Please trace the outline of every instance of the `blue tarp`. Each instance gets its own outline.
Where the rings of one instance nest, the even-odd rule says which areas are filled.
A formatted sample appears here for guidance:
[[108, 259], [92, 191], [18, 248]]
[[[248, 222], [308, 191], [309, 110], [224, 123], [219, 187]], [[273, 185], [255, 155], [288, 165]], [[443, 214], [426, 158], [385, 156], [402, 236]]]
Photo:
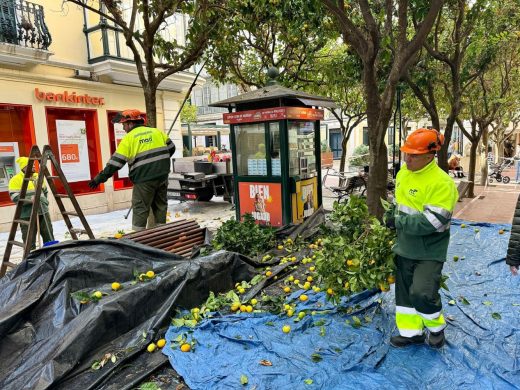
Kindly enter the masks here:
[[[439, 350], [432, 350], [427, 344], [398, 349], [388, 346], [389, 337], [396, 331], [393, 318], [395, 309], [393, 289], [390, 293], [365, 292], [336, 307], [325, 301], [323, 293], [309, 293], [310, 301], [298, 305], [298, 310], [307, 309], [318, 311], [315, 315], [309, 315], [297, 324], [287, 317], [261, 313], [228, 315], [204, 320], [188, 337], [196, 340], [196, 347], [193, 353], [184, 353], [167, 345], [163, 350], [173, 366], [191, 389], [374, 389], [430, 389], [505, 389], [520, 388], [520, 277], [512, 277], [505, 263], [510, 225], [480, 224], [454, 220], [451, 232], [451, 240], [448, 256], [443, 273], [449, 275], [448, 286], [450, 291], [442, 291], [444, 308], [449, 324], [446, 330], [447, 344]], [[169, 341], [187, 332], [186, 328], [170, 327], [166, 337]], [[354, 314], [364, 322], [358, 329], [351, 325]], [[282, 333], [282, 326], [288, 324], [292, 329], [289, 334]], [[241, 375], [247, 376], [248, 383], [241, 386]], [[261, 360], [268, 360], [273, 366], [260, 365]], [[346, 314], [346, 307], [354, 307], [354, 312]], [[289, 298], [296, 299], [301, 292], [296, 292]], [[498, 234], [500, 229], [506, 229], [505, 234]], [[454, 256], [460, 259], [455, 263]], [[327, 309], [333, 310], [322, 314]]]

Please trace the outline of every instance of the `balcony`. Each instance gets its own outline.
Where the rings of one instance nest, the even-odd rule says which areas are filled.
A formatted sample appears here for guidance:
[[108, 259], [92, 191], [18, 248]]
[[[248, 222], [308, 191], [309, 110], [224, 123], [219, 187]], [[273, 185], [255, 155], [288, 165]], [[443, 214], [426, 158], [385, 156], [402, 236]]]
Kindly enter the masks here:
[[43, 6], [25, 1], [21, 0], [0, 0], [0, 62], [5, 63], [25, 64], [26, 62], [38, 63], [46, 61], [51, 54], [48, 49], [52, 42], [52, 38], [45, 22], [44, 11]]
[[[83, 30], [86, 36], [88, 52], [88, 61], [93, 72], [98, 76], [106, 76], [115, 84], [141, 87], [141, 83], [137, 72], [133, 53], [127, 45], [122, 29], [105, 18], [85, 10], [84, 16], [85, 24]], [[190, 86], [195, 76], [194, 72], [186, 71], [181, 71], [164, 79], [159, 86], [159, 90], [178, 92], [183, 91]], [[160, 32], [169, 37], [183, 37], [184, 30], [180, 29], [183, 16], [179, 15], [172, 18], [167, 30]], [[203, 83], [204, 79], [199, 77], [198, 82]], [[103, 6], [101, 1], [100, 6], [103, 12]], [[142, 59], [144, 57], [140, 49]]]

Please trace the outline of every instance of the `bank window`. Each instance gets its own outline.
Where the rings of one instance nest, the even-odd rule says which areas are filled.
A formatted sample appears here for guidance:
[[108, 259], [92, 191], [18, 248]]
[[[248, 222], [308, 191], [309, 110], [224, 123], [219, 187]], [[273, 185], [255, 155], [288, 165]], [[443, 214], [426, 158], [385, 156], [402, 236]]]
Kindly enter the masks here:
[[267, 176], [267, 165], [265, 139], [265, 124], [263, 123], [257, 124], [237, 125], [234, 127], [236, 140], [237, 162], [238, 175], [242, 175]]
[[[57, 159], [74, 194], [79, 195], [103, 191], [100, 185], [95, 191], [89, 188], [88, 182], [97, 175], [102, 168], [97, 116], [97, 110], [54, 108], [47, 107], [46, 111], [47, 117], [47, 126], [50, 146]], [[64, 193], [63, 185], [57, 180], [57, 187], [59, 192]]]
[[289, 175], [305, 177], [312, 176], [316, 171], [315, 142], [314, 122], [292, 121], [288, 121], [288, 135], [289, 157]]
[[13, 204], [9, 196], [8, 189], [8, 185], [9, 181], [19, 170], [15, 160], [21, 156], [29, 156], [32, 145], [36, 143], [35, 141], [33, 120], [31, 107], [27, 106], [6, 104], [0, 104], [0, 206], [11, 205]]
[[[123, 124], [113, 124], [111, 121], [115, 116], [117, 112], [115, 111], [108, 111], [107, 114], [108, 127], [108, 131], [110, 146], [110, 151], [111, 155], [116, 151], [117, 147], [126, 133], [123, 129]], [[132, 183], [129, 178], [129, 171], [128, 164], [125, 164], [122, 168], [117, 171], [113, 176], [113, 180], [114, 190], [121, 190], [125, 189], [132, 188]]]

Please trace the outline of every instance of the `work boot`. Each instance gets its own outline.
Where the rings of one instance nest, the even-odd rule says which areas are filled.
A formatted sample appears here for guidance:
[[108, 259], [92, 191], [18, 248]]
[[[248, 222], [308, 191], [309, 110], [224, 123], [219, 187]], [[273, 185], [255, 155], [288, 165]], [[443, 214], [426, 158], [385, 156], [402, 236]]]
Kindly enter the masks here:
[[444, 330], [440, 330], [442, 331], [436, 333], [434, 332], [430, 332], [428, 340], [428, 344], [433, 348], [441, 348], [445, 343], [445, 339]]
[[425, 334], [420, 334], [422, 335], [418, 335], [411, 337], [406, 337], [399, 335], [390, 337], [390, 344], [394, 347], [399, 348], [414, 344], [420, 344], [424, 343], [425, 339]]

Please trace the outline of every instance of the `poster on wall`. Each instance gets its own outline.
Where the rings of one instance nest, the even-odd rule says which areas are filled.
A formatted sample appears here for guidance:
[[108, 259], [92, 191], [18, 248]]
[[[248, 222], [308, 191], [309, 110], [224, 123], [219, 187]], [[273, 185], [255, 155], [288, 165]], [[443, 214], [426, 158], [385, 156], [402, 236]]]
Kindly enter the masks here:
[[300, 181], [300, 190], [297, 196], [297, 203], [298, 219], [300, 220], [305, 219], [311, 216], [316, 210], [318, 201], [317, 196], [317, 178], [313, 178], [309, 179]]
[[239, 193], [240, 211], [241, 215], [247, 214], [251, 214], [258, 224], [273, 226], [282, 226], [282, 196], [280, 183], [253, 183], [239, 182]]
[[[117, 148], [122, 139], [126, 134], [126, 133], [123, 128], [123, 125], [119, 123], [115, 124], [114, 123], [115, 146], [117, 150]], [[127, 178], [129, 174], [129, 171], [128, 164], [125, 164], [118, 172], [118, 176], [121, 180], [123, 178]]]
[[86, 127], [86, 122], [78, 120], [56, 120], [57, 138], [60, 156], [60, 166], [66, 177], [69, 182], [75, 182], [91, 180], [89, 161], [87, 140]]

